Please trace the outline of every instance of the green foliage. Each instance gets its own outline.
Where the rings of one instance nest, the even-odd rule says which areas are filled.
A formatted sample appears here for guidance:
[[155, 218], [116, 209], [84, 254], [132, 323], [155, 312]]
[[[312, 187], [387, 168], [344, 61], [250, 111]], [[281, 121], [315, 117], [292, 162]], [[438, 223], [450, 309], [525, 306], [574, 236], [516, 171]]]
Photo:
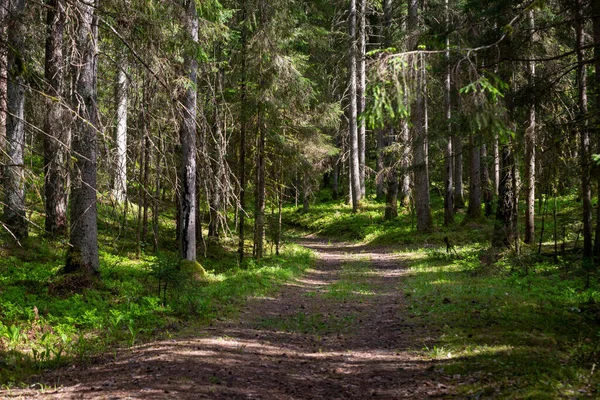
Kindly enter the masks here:
[[[18, 384], [33, 372], [55, 367], [73, 359], [84, 362], [96, 353], [117, 346], [130, 346], [152, 339], [173, 335], [189, 326], [207, 323], [235, 311], [248, 296], [269, 294], [280, 284], [299, 274], [313, 262], [311, 252], [293, 245], [283, 245], [280, 257], [267, 257], [259, 263], [249, 260], [243, 266], [238, 266], [235, 253], [222, 246], [211, 246], [205, 263], [208, 272], [197, 263], [183, 265], [175, 253], [165, 252], [154, 255], [135, 256], [134, 246], [127, 241], [135, 239], [124, 235], [118, 247], [112, 241], [100, 251], [101, 267], [101, 281], [85, 288], [65, 285], [64, 278], [59, 272], [64, 262], [60, 243], [48, 239], [38, 240], [31, 239], [31, 248], [38, 248], [40, 253], [24, 251], [18, 247], [8, 250], [7, 256], [0, 258], [0, 358], [0, 380], [4, 384]], [[100, 237], [107, 235], [112, 226], [106, 222], [101, 224]], [[132, 253], [122, 250], [130, 248]]]
[[543, 392], [542, 398], [556, 398], [576, 395], [580, 389], [592, 392], [600, 388], [600, 381], [588, 372], [599, 356], [597, 351], [599, 326], [595, 316], [599, 287], [585, 288], [585, 279], [579, 275], [565, 276], [565, 270], [559, 265], [529, 259], [531, 267], [527, 276], [513, 258], [504, 257], [492, 262], [485, 259], [489, 254], [479, 246], [462, 246], [458, 248], [459, 258], [452, 258], [434, 250], [423, 251], [405, 255], [412, 260], [411, 273], [400, 288], [411, 303], [411, 313], [440, 334], [435, 343], [424, 348], [426, 355], [438, 363], [439, 372], [449, 376], [466, 375], [477, 377], [478, 381], [461, 386], [461, 393], [467, 396], [506, 396], [522, 398], [537, 398]]

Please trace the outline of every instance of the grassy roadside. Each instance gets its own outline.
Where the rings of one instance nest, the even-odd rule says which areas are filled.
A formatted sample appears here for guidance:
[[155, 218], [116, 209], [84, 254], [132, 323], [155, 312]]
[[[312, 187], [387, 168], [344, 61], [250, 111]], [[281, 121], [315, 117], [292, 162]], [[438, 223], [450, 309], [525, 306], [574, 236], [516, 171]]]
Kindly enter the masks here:
[[[596, 370], [600, 361], [600, 287], [597, 273], [592, 273], [589, 287], [586, 273], [582, 270], [576, 235], [563, 228], [576, 223], [579, 213], [578, 204], [571, 198], [561, 198], [557, 202], [560, 208], [554, 230], [554, 220], [546, 216], [542, 252], [538, 255], [538, 246], [524, 246], [519, 255], [509, 251], [496, 255], [488, 250], [493, 227], [493, 218], [463, 224], [459, 215], [457, 224], [449, 228], [441, 227], [428, 234], [415, 233], [411, 225], [412, 217], [409, 212], [389, 222], [382, 221], [383, 205], [366, 202], [358, 214], [352, 215], [348, 206], [334, 203], [318, 205], [307, 213], [289, 209], [286, 217], [290, 223], [329, 236], [375, 245], [390, 245], [409, 266], [409, 274], [398, 289], [406, 296], [411, 316], [429, 328], [435, 344], [423, 342], [421, 350], [423, 355], [435, 361], [437, 372], [454, 380], [460, 398], [526, 398], [530, 399], [593, 398], [600, 396], [600, 379]], [[449, 238], [457, 252], [448, 254], [444, 244], [445, 236]], [[554, 231], [559, 245], [558, 257], [554, 257]], [[542, 221], [537, 217], [538, 239]], [[433, 213], [440, 227], [441, 214]]]
[[565, 266], [541, 262], [535, 264], [535, 271], [526, 274], [486, 270], [480, 263], [481, 249], [466, 246], [458, 250], [459, 259], [434, 250], [402, 254], [409, 259], [411, 273], [400, 288], [410, 301], [412, 315], [419, 318], [434, 332], [438, 332], [436, 345], [422, 348], [425, 354], [437, 361], [437, 371], [456, 380], [462, 394], [474, 398], [528, 398], [543, 399], [596, 397], [600, 391], [600, 380], [595, 370], [599, 359], [600, 329], [596, 305], [600, 300], [600, 293], [597, 286], [585, 289], [585, 279]]
[[[248, 297], [270, 294], [282, 283], [300, 274], [313, 263], [313, 256], [311, 252], [293, 244], [285, 244], [279, 256], [267, 256], [258, 263], [248, 259], [243, 265], [237, 265], [235, 248], [228, 248], [226, 238], [219, 244], [210, 244], [204, 258], [199, 259], [208, 273], [199, 279], [193, 271], [180, 270], [177, 255], [173, 252], [153, 253], [149, 251], [136, 255], [135, 232], [125, 232], [116, 241], [113, 236], [118, 227], [103, 222], [100, 226], [101, 281], [70, 282], [58, 273], [64, 262], [64, 244], [33, 233], [21, 246], [0, 246], [0, 387], [6, 388], [20, 384], [33, 374], [71, 362], [87, 362], [100, 353], [156, 339], [185, 335], [194, 329], [236, 312]], [[168, 220], [163, 220], [161, 240], [167, 243], [173, 228]], [[85, 290], [76, 289], [83, 284]]]

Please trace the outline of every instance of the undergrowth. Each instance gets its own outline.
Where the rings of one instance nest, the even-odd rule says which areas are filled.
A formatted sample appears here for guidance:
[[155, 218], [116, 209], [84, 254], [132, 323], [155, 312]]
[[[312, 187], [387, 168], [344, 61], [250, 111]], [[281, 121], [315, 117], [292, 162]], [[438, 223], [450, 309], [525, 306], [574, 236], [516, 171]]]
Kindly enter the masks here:
[[[0, 246], [0, 384], [6, 387], [22, 384], [33, 374], [71, 362], [88, 362], [96, 354], [119, 347], [133, 346], [139, 343], [159, 338], [171, 337], [236, 312], [249, 296], [260, 296], [273, 292], [278, 285], [298, 275], [312, 264], [312, 252], [292, 244], [285, 244], [279, 256], [271, 255], [258, 262], [248, 259], [241, 265], [237, 262], [235, 250], [227, 247], [227, 239], [207, 245], [206, 258], [198, 256], [207, 274], [201, 278], [182, 267], [175, 251], [165, 251], [154, 254], [148, 246], [140, 250], [135, 241], [135, 233], [125, 230], [118, 234], [118, 240], [111, 239], [109, 232], [120, 232], [117, 223], [100, 222], [100, 279], [87, 282], [83, 289], [74, 282], [72, 287], [59, 272], [64, 263], [65, 244], [34, 233], [20, 245]], [[171, 235], [173, 226], [165, 225], [160, 228], [166, 236]], [[161, 236], [162, 248], [174, 248], [173, 244]]]
[[[577, 234], [580, 206], [573, 196], [556, 199], [557, 211], [549, 210], [544, 217], [544, 230], [541, 243], [522, 245], [518, 253], [513, 250], [492, 250], [489, 243], [493, 232], [493, 216], [472, 222], [463, 221], [463, 214], [458, 212], [454, 226], [443, 227], [443, 213], [439, 198], [432, 199], [438, 206], [431, 206], [436, 227], [429, 233], [415, 233], [411, 210], [404, 210], [392, 221], [383, 221], [383, 204], [370, 201], [364, 202], [356, 215], [347, 204], [331, 202], [314, 206], [308, 213], [293, 209], [286, 210], [286, 219], [290, 224], [321, 235], [371, 245], [389, 245], [410, 265], [410, 273], [399, 288], [405, 296], [409, 317], [428, 328], [430, 335], [422, 341], [420, 353], [435, 362], [434, 370], [455, 382], [455, 394], [461, 398], [531, 398], [542, 399], [600, 397], [600, 381], [597, 370], [600, 363], [600, 277], [594, 272], [590, 275], [581, 266], [581, 240]], [[541, 234], [542, 216], [538, 211], [536, 223], [538, 241]], [[343, 282], [340, 290], [330, 289], [331, 293], [344, 293]], [[445, 237], [453, 247], [446, 248]]]

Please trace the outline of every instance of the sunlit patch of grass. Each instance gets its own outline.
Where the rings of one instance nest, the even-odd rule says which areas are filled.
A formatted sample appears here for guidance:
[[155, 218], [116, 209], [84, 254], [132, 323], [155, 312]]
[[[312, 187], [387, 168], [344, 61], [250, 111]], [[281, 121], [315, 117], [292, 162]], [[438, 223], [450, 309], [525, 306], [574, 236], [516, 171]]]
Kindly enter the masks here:
[[[580, 304], [598, 299], [598, 288], [585, 288], [583, 278], [565, 280], [556, 266], [539, 264], [526, 275], [522, 274], [523, 269], [503, 264], [487, 266], [481, 263], [482, 249], [478, 245], [458, 249], [459, 258], [449, 256], [434, 250], [427, 250], [416, 254], [421, 256], [412, 263], [411, 272], [400, 288], [410, 302], [408, 310], [435, 331], [440, 332], [435, 344], [424, 349], [424, 354], [438, 362], [437, 370], [448, 376], [471, 377], [470, 381], [460, 383], [461, 393], [466, 396], [508, 398], [555, 398], [563, 396], [597, 393], [600, 388], [600, 380], [590, 372], [598, 358], [597, 347], [600, 343], [598, 322], [582, 314]], [[492, 268], [491, 273], [481, 273], [485, 268]]]
[[[135, 237], [123, 231], [118, 248], [100, 243], [100, 271], [101, 279], [84, 289], [62, 285], [60, 271], [64, 263], [64, 249], [62, 242], [32, 235], [36, 239], [29, 248], [39, 251], [35, 254], [18, 247], [3, 247], [0, 259], [0, 377], [0, 384], [11, 386], [19, 383], [32, 373], [57, 366], [73, 359], [85, 361], [95, 354], [117, 346], [128, 346], [155, 338], [166, 337], [235, 312], [248, 297], [267, 295], [274, 292], [279, 285], [297, 276], [313, 264], [313, 256], [310, 251], [292, 244], [282, 246], [281, 256], [265, 257], [260, 263], [250, 260], [241, 265], [237, 263], [236, 256], [223, 247], [212, 246], [218, 254], [207, 262], [208, 274], [201, 280], [194, 279], [178, 269], [178, 258], [175, 252], [153, 254], [144, 250], [138, 255], [136, 250]], [[108, 239], [110, 235], [102, 229], [112, 229], [115, 224], [107, 223], [101, 226], [100, 236]]]
[[360, 301], [362, 297], [371, 296], [375, 294], [368, 279], [369, 275], [373, 273], [368, 266], [368, 262], [359, 259], [358, 261], [344, 263], [341, 268], [340, 279], [328, 286], [327, 290], [323, 295], [327, 298], [334, 299], [340, 301], [346, 301], [352, 298], [356, 298]]
[[330, 314], [311, 314], [300, 312], [294, 315], [266, 318], [257, 323], [259, 329], [269, 329], [279, 331], [296, 333], [325, 335], [342, 333], [347, 331], [348, 327], [354, 323], [356, 316], [353, 314], [346, 314], [341, 316]]

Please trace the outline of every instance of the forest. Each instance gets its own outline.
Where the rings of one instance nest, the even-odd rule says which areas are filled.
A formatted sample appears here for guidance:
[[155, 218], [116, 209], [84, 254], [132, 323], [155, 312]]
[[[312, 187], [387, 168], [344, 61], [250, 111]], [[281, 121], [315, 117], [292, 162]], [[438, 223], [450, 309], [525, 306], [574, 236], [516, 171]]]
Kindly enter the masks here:
[[477, 398], [593, 398], [600, 395], [600, 188], [600, 0], [0, 0], [0, 398]]

